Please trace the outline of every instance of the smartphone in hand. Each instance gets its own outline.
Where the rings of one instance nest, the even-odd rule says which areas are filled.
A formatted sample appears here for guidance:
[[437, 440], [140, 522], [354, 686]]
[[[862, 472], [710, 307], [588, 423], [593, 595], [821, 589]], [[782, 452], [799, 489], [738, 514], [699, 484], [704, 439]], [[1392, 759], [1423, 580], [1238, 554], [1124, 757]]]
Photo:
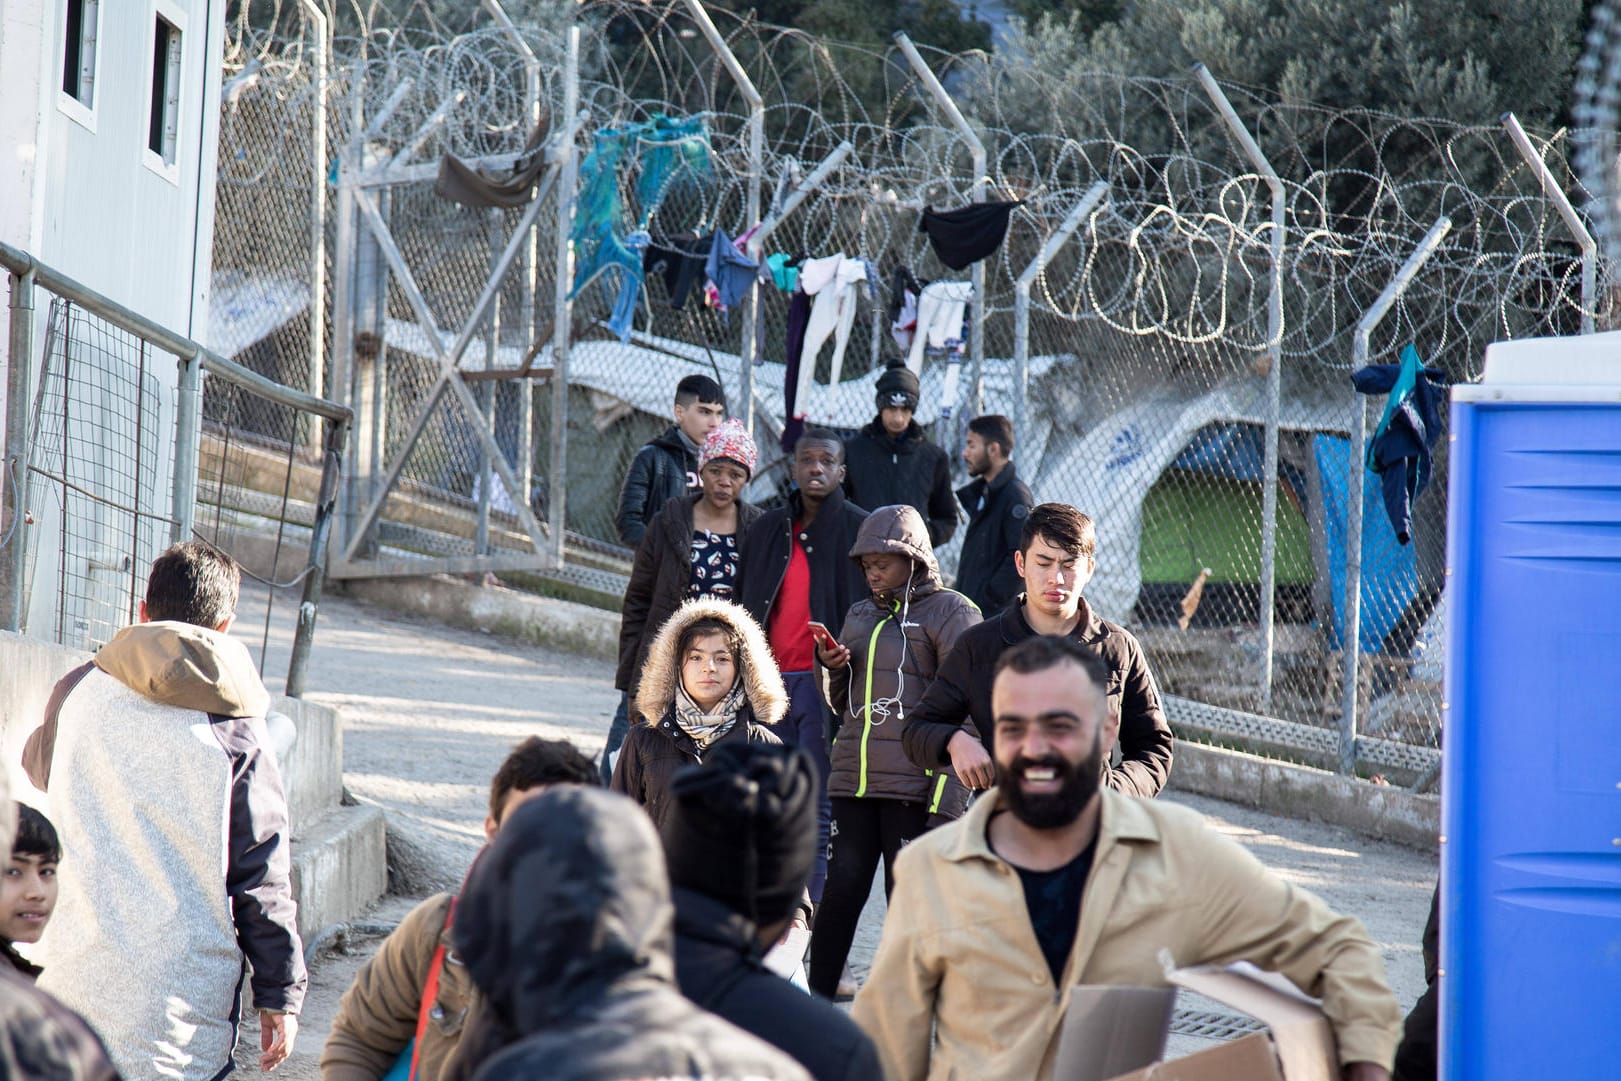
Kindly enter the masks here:
[[810, 620], [808, 626], [815, 642], [824, 650], [831, 651], [838, 649], [839, 644], [826, 625], [818, 621]]

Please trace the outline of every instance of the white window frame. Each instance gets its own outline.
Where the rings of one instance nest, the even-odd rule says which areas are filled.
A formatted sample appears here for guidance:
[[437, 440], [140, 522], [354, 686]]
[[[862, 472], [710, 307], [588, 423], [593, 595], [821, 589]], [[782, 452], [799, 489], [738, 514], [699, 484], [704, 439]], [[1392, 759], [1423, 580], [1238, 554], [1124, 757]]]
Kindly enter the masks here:
[[[146, 168], [174, 184], [179, 185], [179, 167], [186, 110], [185, 87], [186, 20], [184, 11], [170, 0], [154, 0], [147, 13], [143, 66], [145, 74], [140, 145], [141, 161]], [[173, 54], [166, 75], [172, 77], [172, 84], [166, 81], [165, 86], [172, 104], [174, 138], [173, 161], [150, 149], [151, 96], [157, 73], [154, 68], [153, 45], [159, 18], [169, 25], [177, 39], [171, 47]]]
[[[58, 110], [66, 116], [92, 133], [96, 132], [101, 66], [104, 51], [102, 47], [102, 0], [80, 0], [85, 17], [81, 32], [81, 69], [89, 66], [89, 103], [63, 90], [63, 83], [66, 76], [66, 50], [68, 26], [67, 3], [62, 3], [59, 8], [58, 32], [58, 47], [56, 53], [55, 90]], [[89, 64], [85, 66], [82, 58], [86, 40], [90, 46], [91, 58]]]

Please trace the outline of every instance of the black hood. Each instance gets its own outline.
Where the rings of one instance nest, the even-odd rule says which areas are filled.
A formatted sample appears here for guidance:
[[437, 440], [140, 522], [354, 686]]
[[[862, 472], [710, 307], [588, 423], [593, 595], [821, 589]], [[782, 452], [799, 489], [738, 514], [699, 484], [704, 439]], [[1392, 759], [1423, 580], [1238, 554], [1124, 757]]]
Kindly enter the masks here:
[[455, 946], [499, 1021], [515, 1036], [526, 1036], [567, 1018], [594, 1013], [609, 993], [654, 984], [673, 986], [672, 911], [662, 846], [646, 813], [628, 798], [597, 789], [562, 786], [520, 806], [499, 830], [493, 843], [474, 863], [455, 916]]

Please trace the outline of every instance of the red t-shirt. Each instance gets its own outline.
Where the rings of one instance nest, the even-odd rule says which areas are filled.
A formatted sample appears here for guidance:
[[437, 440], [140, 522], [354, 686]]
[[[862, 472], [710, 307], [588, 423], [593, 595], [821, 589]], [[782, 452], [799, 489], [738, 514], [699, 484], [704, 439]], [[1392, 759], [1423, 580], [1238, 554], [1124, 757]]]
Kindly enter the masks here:
[[811, 616], [809, 593], [810, 574], [807, 556], [800, 541], [800, 524], [795, 521], [789, 564], [769, 617], [768, 640], [780, 671], [787, 673], [811, 671], [814, 665], [814, 641], [808, 627]]

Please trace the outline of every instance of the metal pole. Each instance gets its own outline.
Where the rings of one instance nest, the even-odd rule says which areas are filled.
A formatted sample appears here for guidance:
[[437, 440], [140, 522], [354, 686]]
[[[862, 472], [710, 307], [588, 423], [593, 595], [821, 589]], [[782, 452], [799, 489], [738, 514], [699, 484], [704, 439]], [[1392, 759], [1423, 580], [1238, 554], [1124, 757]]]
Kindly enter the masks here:
[[1267, 406], [1264, 436], [1262, 535], [1260, 601], [1261, 667], [1259, 713], [1271, 713], [1274, 670], [1278, 473], [1281, 418], [1281, 340], [1283, 329], [1283, 270], [1285, 231], [1285, 188], [1280, 178], [1205, 64], [1196, 62], [1192, 70], [1248, 158], [1270, 187], [1272, 213], [1266, 362]]
[[1514, 113], [1506, 111], [1501, 118], [1501, 122], [1521, 155], [1535, 173], [1545, 197], [1552, 201], [1566, 225], [1577, 241], [1582, 254], [1582, 301], [1580, 319], [1580, 332], [1585, 335], [1594, 332], [1595, 324], [1597, 244], [1567, 196], [1556, 180], [1541, 154], [1537, 152]]
[[[568, 389], [567, 376], [573, 305], [569, 298], [574, 262], [571, 234], [574, 220], [577, 179], [577, 158], [573, 134], [560, 146], [561, 174], [557, 189], [553, 362], [551, 378], [551, 406], [548, 511], [552, 562], [555, 570], [564, 567], [566, 520]], [[580, 27], [576, 24], [569, 27], [564, 72], [564, 115], [573, 118], [579, 110], [579, 75]]]
[[[524, 60], [526, 104], [531, 132], [538, 126], [541, 115], [541, 70], [539, 61], [498, 0], [484, 0], [484, 5]], [[535, 218], [530, 217], [519, 256], [520, 302], [518, 322], [526, 345], [535, 331], [539, 233]], [[515, 471], [523, 492], [514, 494], [515, 500], [528, 501], [533, 484], [534, 433], [533, 428], [533, 385], [526, 381], [518, 384], [518, 459]], [[542, 196], [537, 192], [537, 203]]]
[[175, 426], [176, 430], [172, 489], [172, 544], [189, 540], [193, 534], [198, 466], [201, 392], [203, 357], [200, 351], [179, 357], [179, 385], [176, 403]]
[[[488, 555], [493, 472], [489, 451], [480, 446], [479, 485], [475, 537], [475, 554]], [[484, 338], [486, 371], [494, 368], [500, 333], [500, 292], [497, 286], [486, 317]], [[491, 285], [497, 285], [496, 275], [501, 241], [501, 209], [490, 208], [486, 216], [490, 258]], [[495, 422], [496, 405], [495, 382], [487, 380], [480, 388], [479, 401], [483, 414], [483, 424], [493, 440], [498, 430]], [[511, 492], [514, 500], [527, 497]]]
[[[1345, 615], [1342, 642], [1344, 663], [1339, 756], [1339, 772], [1348, 776], [1355, 771], [1361, 609], [1360, 592], [1365, 477], [1364, 444], [1366, 437], [1366, 398], [1353, 390], [1349, 425], [1345, 596], [1343, 602]], [[1440, 216], [1358, 324], [1353, 337], [1352, 373], [1368, 364], [1371, 334], [1453, 226], [1450, 217]]]
[[1062, 222], [1056, 232], [1050, 235], [1036, 256], [1020, 275], [1015, 284], [1015, 386], [1014, 391], [1015, 433], [1019, 439], [1027, 435], [1029, 372], [1029, 314], [1033, 284], [1051, 260], [1099, 204], [1108, 189], [1108, 184], [1100, 180], [1092, 184]]
[[322, 476], [311, 537], [307, 571], [304, 581], [285, 689], [287, 696], [299, 699], [303, 694], [309, 656], [313, 643], [319, 604], [324, 584], [326, 553], [339, 485], [343, 452], [349, 430], [349, 421], [326, 421]]
[[[327, 128], [326, 103], [328, 84], [329, 26], [325, 13], [314, 0], [300, 0], [300, 6], [313, 27], [315, 38], [312, 54], [314, 74], [315, 106], [312, 120], [309, 287], [310, 291], [308, 350], [309, 354], [308, 391], [314, 397], [322, 397], [324, 392], [325, 332], [325, 240], [327, 169]], [[315, 426], [310, 425], [311, 451], [318, 449]]]
[[[734, 81], [749, 107], [748, 132], [748, 165], [744, 229], [761, 224], [761, 205], [764, 165], [764, 135], [765, 111], [762, 97], [739, 60], [713, 22], [701, 0], [686, 0], [690, 14]], [[758, 347], [757, 311], [760, 302], [759, 283], [757, 279], [747, 287], [742, 308], [742, 334], [740, 350], [740, 385], [738, 389], [742, 404], [741, 421], [752, 434], [753, 428], [754, 363]], [[762, 248], [751, 241], [748, 247], [750, 256], [757, 261]]]
[[[363, 58], [356, 58], [350, 95], [352, 141], [338, 159], [338, 184], [335, 202], [337, 217], [334, 259], [332, 355], [331, 391], [339, 404], [354, 405], [351, 382], [354, 354], [354, 281], [358, 241], [354, 200], [356, 174], [362, 170], [365, 68]], [[357, 440], [349, 440], [344, 450], [349, 459], [342, 476], [344, 482], [340, 491], [340, 547], [349, 546], [354, 540], [355, 516], [365, 501], [357, 488]]]
[[6, 489], [10, 497], [8, 594], [3, 629], [19, 633], [23, 626], [28, 539], [26, 497], [27, 485], [26, 466], [29, 450], [28, 428], [33, 362], [35, 303], [35, 272], [31, 269], [22, 273], [12, 272], [10, 276], [8, 367], [5, 445]]
[[[937, 104], [969, 145], [972, 157], [973, 180], [971, 198], [974, 203], [984, 202], [988, 156], [985, 145], [969, 124], [952, 98], [928, 66], [904, 31], [896, 31], [891, 37]], [[983, 412], [983, 371], [984, 367], [986, 303], [984, 259], [973, 264], [971, 275], [973, 292], [971, 334], [971, 357], [973, 365], [971, 400], [971, 411], [961, 411], [962, 419]]]

